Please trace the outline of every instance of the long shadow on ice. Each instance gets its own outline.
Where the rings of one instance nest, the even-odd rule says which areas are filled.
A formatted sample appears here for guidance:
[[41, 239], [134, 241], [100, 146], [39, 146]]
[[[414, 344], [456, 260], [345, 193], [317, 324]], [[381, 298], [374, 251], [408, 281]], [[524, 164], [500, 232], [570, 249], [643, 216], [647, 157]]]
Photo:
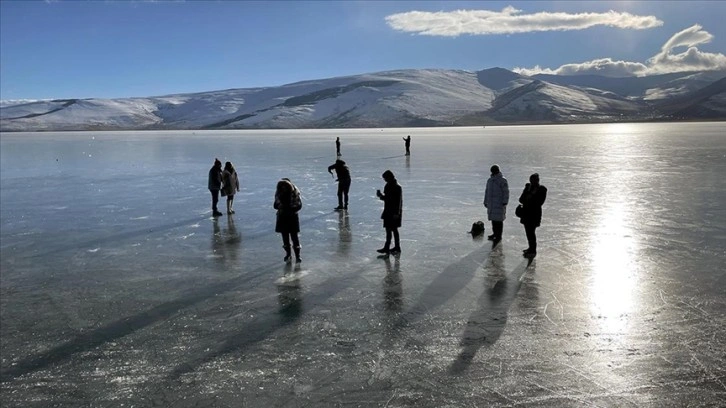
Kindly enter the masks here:
[[[27, 256], [33, 258], [40, 258], [61, 253], [66, 251], [97, 247], [109, 244], [117, 245], [121, 241], [142, 236], [149, 236], [153, 234], [193, 224], [211, 218], [205, 215], [187, 219], [168, 224], [146, 227], [142, 229], [126, 232], [90, 240], [62, 245], [45, 252], [34, 254]], [[271, 221], [270, 228], [256, 231], [251, 231], [245, 234], [245, 240], [251, 240], [262, 237], [276, 234], [274, 230], [274, 221]], [[330, 216], [333, 212], [326, 212], [311, 217], [301, 219], [300, 224], [305, 225], [321, 218]], [[274, 212], [272, 212], [270, 220], [274, 220]], [[212, 222], [219, 222], [215, 218]]]
[[489, 347], [497, 342], [506, 326], [509, 310], [517, 296], [524, 277], [533, 259], [524, 261], [508, 275], [505, 275], [503, 253], [491, 257], [487, 269], [489, 273], [486, 281], [488, 286], [477, 300], [478, 309], [472, 313], [468, 319], [461, 341], [462, 349], [457, 358], [448, 369], [451, 374], [459, 374], [468, 368], [479, 349], [485, 346]]
[[483, 245], [458, 261], [446, 267], [441, 274], [436, 277], [423, 292], [419, 300], [408, 311], [403, 313], [393, 324], [388, 337], [383, 341], [382, 348], [390, 349], [398, 337], [402, 335], [403, 329], [432, 310], [441, 306], [463, 289], [472, 280], [477, 269], [481, 267], [491, 254], [491, 249]]
[[29, 257], [45, 257], [66, 251], [97, 247], [107, 244], [111, 244], [128, 239], [142, 236], [146, 236], [163, 231], [171, 230], [210, 218], [206, 216], [198, 216], [196, 217], [187, 219], [168, 224], [156, 226], [151, 226], [138, 230], [130, 231], [95, 239], [79, 242], [72, 243], [60, 246], [48, 251], [31, 255]]
[[172, 301], [166, 302], [146, 311], [118, 320], [79, 336], [65, 343], [42, 353], [24, 358], [10, 367], [0, 371], [0, 382], [10, 381], [25, 374], [42, 369], [67, 359], [78, 353], [90, 350], [103, 344], [125, 336], [158, 322], [166, 320], [179, 311], [190, 306], [236, 288], [258, 277], [269, 274], [272, 268], [280, 262], [260, 267], [243, 276], [230, 279], [189, 292]]
[[[168, 380], [175, 380], [184, 374], [192, 372], [205, 363], [234, 352], [240, 353], [271, 336], [277, 331], [294, 323], [303, 315], [304, 311], [302, 304], [303, 297], [299, 282], [294, 276], [290, 276], [289, 266], [285, 266], [285, 283], [278, 285], [278, 295], [279, 307], [277, 311], [260, 315], [251, 322], [245, 325], [235, 334], [217, 342], [212, 345], [206, 343], [198, 345], [196, 352], [190, 351], [191, 358], [177, 366], [168, 376]], [[308, 304], [315, 305], [323, 304], [339, 292], [352, 286], [355, 280], [360, 279], [362, 273], [370, 268], [370, 264], [366, 264], [357, 270], [345, 275], [328, 279], [318, 286], [318, 290], [307, 293], [305, 297]]]

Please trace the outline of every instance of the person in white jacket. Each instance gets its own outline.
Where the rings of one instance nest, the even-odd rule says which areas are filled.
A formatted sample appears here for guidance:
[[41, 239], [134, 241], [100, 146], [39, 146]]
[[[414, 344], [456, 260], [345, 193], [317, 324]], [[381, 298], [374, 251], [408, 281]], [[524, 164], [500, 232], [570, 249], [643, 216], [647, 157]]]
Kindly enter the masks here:
[[489, 235], [488, 238], [496, 243], [500, 241], [502, 237], [503, 227], [503, 222], [506, 218], [506, 209], [509, 199], [509, 191], [508, 182], [501, 172], [499, 166], [496, 164], [490, 167], [491, 175], [486, 184], [485, 195], [483, 203], [487, 210], [488, 221], [491, 220], [493, 234]]

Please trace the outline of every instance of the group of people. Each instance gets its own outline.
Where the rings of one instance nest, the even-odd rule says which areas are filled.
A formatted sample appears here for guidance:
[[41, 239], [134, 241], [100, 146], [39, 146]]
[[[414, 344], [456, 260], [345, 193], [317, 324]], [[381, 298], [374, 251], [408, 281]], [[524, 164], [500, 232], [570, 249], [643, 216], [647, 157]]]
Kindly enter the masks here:
[[212, 196], [212, 208], [214, 217], [224, 215], [218, 209], [218, 203], [220, 194], [227, 197], [227, 214], [234, 214], [233, 206], [234, 196], [239, 190], [239, 180], [236, 171], [231, 162], [227, 161], [223, 169], [221, 161], [215, 158], [214, 164], [209, 171], [208, 184], [208, 188]]
[[[402, 188], [398, 183], [393, 172], [387, 170], [381, 175], [385, 182], [384, 191], [377, 190], [377, 197], [384, 202], [384, 208], [381, 217], [386, 233], [386, 240], [384, 246], [380, 249], [376, 251], [383, 254], [396, 254], [401, 252], [400, 239], [398, 230], [401, 226], [403, 204], [402, 197]], [[336, 162], [328, 167], [328, 171], [331, 175], [334, 170], [337, 176], [338, 188], [337, 192], [338, 206], [334, 209], [337, 211], [348, 209], [349, 198], [349, 192], [351, 184], [351, 179], [350, 170], [343, 160], [337, 158]], [[394, 246], [391, 249], [391, 244], [392, 238]], [[339, 144], [338, 138], [335, 145]]]
[[[523, 256], [531, 258], [537, 255], [536, 228], [540, 226], [542, 215], [542, 207], [546, 199], [547, 188], [540, 184], [539, 173], [534, 173], [530, 177], [523, 190], [518, 200], [520, 204], [518, 210], [515, 214], [520, 218], [520, 223], [524, 225], [526, 235], [529, 247], [523, 250]], [[487, 211], [487, 215], [492, 225], [492, 234], [487, 237], [496, 244], [502, 239], [503, 223], [506, 218], [506, 211], [509, 200], [509, 190], [508, 183], [497, 164], [490, 167], [491, 176], [487, 181], [483, 203]]]
[[[284, 262], [292, 262], [293, 251], [297, 263], [302, 261], [300, 252], [301, 248], [298, 235], [300, 228], [298, 213], [302, 208], [302, 200], [300, 190], [286, 177], [277, 182], [273, 206], [277, 213], [275, 231], [281, 235], [285, 252]], [[385, 185], [383, 191], [377, 189], [376, 196], [385, 203], [381, 216], [386, 233], [385, 244], [377, 252], [385, 255], [401, 253], [399, 230], [402, 224], [403, 198], [402, 189], [392, 171], [386, 170], [382, 175]], [[536, 228], [541, 225], [542, 207], [546, 199], [547, 188], [540, 184], [539, 175], [535, 173], [530, 176], [519, 198], [520, 205], [515, 213], [520, 219], [520, 223], [524, 225], [528, 246], [523, 252], [523, 256], [533, 258], [537, 253]], [[490, 167], [491, 175], [487, 181], [483, 203], [487, 211], [487, 216], [492, 226], [492, 234], [487, 237], [496, 244], [502, 239], [503, 227], [509, 201], [509, 185], [497, 164]], [[234, 214], [233, 206], [234, 196], [239, 190], [239, 179], [231, 162], [226, 162], [224, 168], [219, 160], [215, 159], [213, 167], [210, 169], [208, 187], [212, 196], [212, 210], [215, 217], [222, 215], [217, 207], [220, 194], [227, 197], [227, 214]], [[336, 211], [348, 210], [349, 201], [348, 197], [351, 184], [350, 170], [345, 162], [339, 158], [326, 169], [332, 175], [334, 170], [337, 176], [338, 188], [337, 192], [338, 204]], [[340, 142], [338, 137], [336, 143], [337, 155], [340, 156]], [[406, 143], [407, 153], [410, 142], [410, 135]]]

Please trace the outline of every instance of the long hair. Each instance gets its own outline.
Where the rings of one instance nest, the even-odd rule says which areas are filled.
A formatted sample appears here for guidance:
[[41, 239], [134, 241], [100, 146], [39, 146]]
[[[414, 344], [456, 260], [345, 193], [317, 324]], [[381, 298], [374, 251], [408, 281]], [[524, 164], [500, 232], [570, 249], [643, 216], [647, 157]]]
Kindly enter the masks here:
[[234, 174], [235, 172], [235, 170], [231, 162], [227, 161], [225, 164], [224, 169], [225, 170], [229, 172], [230, 174]]

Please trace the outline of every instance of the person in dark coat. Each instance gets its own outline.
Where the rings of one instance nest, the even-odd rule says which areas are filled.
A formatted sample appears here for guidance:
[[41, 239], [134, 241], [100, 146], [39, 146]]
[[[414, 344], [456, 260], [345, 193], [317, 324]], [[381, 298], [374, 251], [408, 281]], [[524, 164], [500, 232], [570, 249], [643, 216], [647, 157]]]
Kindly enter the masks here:
[[219, 193], [221, 188], [222, 182], [222, 162], [215, 158], [214, 164], [209, 171], [208, 182], [208, 188], [212, 196], [212, 204], [213, 216], [220, 216], [223, 214], [219, 212], [217, 207], [219, 199]]
[[540, 226], [542, 215], [542, 206], [546, 200], [547, 188], [540, 184], [539, 175], [535, 173], [529, 177], [530, 183], [526, 184], [522, 193], [519, 198], [519, 201], [522, 205], [522, 214], [520, 221], [524, 226], [528, 243], [528, 248], [523, 251], [523, 256], [532, 258], [537, 255], [537, 246], [535, 230]]
[[332, 171], [335, 170], [337, 176], [338, 188], [337, 192], [338, 202], [338, 206], [334, 210], [347, 210], [349, 200], [348, 196], [351, 183], [351, 178], [349, 169], [346, 164], [345, 161], [338, 159], [334, 164], [328, 167], [328, 171], [332, 176]]
[[340, 139], [338, 136], [336, 139], [335, 145], [336, 143], [336, 150], [337, 156], [341, 156], [341, 144]]
[[410, 154], [411, 136], [409, 135], [405, 138], [402, 139], [405, 141], [406, 156], [409, 156]]
[[285, 262], [291, 262], [291, 240], [293, 247], [297, 263], [301, 262], [300, 252], [301, 248], [299, 241], [298, 234], [300, 230], [299, 218], [297, 213], [302, 207], [301, 194], [297, 187], [287, 178], [283, 178], [277, 184], [273, 206], [277, 211], [275, 231], [281, 234], [283, 242], [283, 247], [286, 254], [284, 258]]
[[[383, 193], [378, 189], [376, 193], [379, 199], [384, 200], [384, 208], [381, 217], [386, 233], [386, 240], [383, 248], [376, 251], [383, 254], [395, 253], [401, 253], [400, 241], [398, 229], [402, 224], [402, 188], [398, 183], [394, 175], [390, 170], [387, 170], [381, 175], [386, 182]], [[392, 236], [394, 240], [394, 247], [390, 249], [391, 240]]]
[[506, 218], [506, 209], [509, 199], [509, 190], [507, 181], [502, 174], [498, 165], [496, 164], [490, 167], [491, 175], [487, 182], [485, 192], [485, 197], [483, 203], [487, 210], [488, 219], [491, 221], [493, 234], [489, 235], [488, 238], [496, 243], [502, 239], [503, 227], [503, 223]]
[[238, 176], [231, 162], [227, 161], [225, 164], [224, 170], [222, 174], [223, 184], [222, 190], [226, 193], [227, 215], [236, 213], [233, 209], [233, 203], [235, 194], [240, 191], [239, 188], [239, 181]]

